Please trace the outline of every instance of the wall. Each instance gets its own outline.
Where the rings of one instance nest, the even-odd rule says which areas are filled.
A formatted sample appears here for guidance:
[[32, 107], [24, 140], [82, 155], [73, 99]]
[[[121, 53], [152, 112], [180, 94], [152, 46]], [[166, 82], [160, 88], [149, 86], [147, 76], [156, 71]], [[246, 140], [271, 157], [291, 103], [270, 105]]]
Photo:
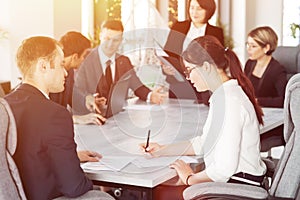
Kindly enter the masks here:
[[4, 29], [8, 31], [8, 42], [5, 47], [4, 52], [5, 57], [1, 57], [0, 65], [2, 65], [1, 70], [1, 78], [6, 80], [10, 79], [12, 82], [12, 86], [16, 85], [19, 81], [18, 82], [19, 73], [15, 63], [15, 53], [22, 40], [28, 37], [39, 34], [40, 35], [46, 35], [53, 36], [53, 5], [52, 0], [28, 0], [24, 1], [20, 0], [0, 0], [1, 9], [6, 12], [0, 12], [1, 17], [0, 26], [5, 28]]
[[68, 31], [81, 31], [81, 0], [53, 0], [53, 18], [54, 38], [58, 39], [64, 34]]
[[268, 26], [272, 27], [277, 34], [279, 39], [279, 45], [283, 44], [282, 43], [282, 36], [283, 0], [231, 0], [231, 31], [233, 38], [235, 42], [235, 46], [234, 50], [238, 55], [243, 64], [247, 59], [247, 55], [245, 43], [247, 38], [247, 33], [254, 28], [260, 26]]
[[70, 30], [74, 30], [81, 31], [81, 0], [25, 0], [27, 1], [19, 0], [0, 0], [0, 28], [6, 30], [8, 33], [8, 39], [0, 41], [0, 80], [11, 80], [13, 88], [15, 86], [20, 82], [19, 79], [20, 75], [15, 62], [15, 54], [22, 41], [26, 38], [36, 35], [44, 35], [56, 38], [57, 39], [66, 32]]

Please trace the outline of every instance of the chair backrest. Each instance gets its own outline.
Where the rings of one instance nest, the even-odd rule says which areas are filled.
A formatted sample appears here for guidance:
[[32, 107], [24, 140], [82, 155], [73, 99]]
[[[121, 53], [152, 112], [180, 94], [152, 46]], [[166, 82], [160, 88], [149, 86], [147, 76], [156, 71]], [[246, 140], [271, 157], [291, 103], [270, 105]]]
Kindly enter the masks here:
[[0, 98], [5, 96], [5, 93], [1, 85], [0, 86]]
[[280, 159], [274, 174], [273, 182], [270, 189], [269, 194], [274, 197], [295, 198], [297, 194], [300, 182], [300, 118], [300, 72], [289, 79], [286, 89], [284, 108], [284, 134], [286, 145], [282, 155]]
[[7, 102], [2, 98], [0, 98], [0, 146], [0, 189], [1, 187], [0, 194], [0, 199], [14, 199], [18, 200], [19, 199], [23, 200], [27, 198], [25, 195], [17, 168], [12, 157], [16, 149], [17, 139], [17, 131], [15, 121], [11, 110]]
[[295, 74], [300, 72], [300, 45], [294, 47], [290, 46], [278, 46], [274, 53], [271, 55], [277, 60], [286, 68], [287, 72], [287, 77], [288, 79]]

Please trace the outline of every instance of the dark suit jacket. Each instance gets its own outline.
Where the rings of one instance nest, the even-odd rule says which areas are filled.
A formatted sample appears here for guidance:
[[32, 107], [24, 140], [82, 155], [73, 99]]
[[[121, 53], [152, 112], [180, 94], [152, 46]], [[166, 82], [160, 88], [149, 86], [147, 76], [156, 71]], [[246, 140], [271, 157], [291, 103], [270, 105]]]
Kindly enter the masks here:
[[13, 157], [19, 170], [21, 178], [27, 198], [33, 200], [38, 200], [51, 199], [63, 195], [71, 197], [75, 197], [85, 193], [92, 189], [92, 183], [85, 175], [83, 171], [80, 167], [80, 162], [77, 155], [76, 149], [76, 145], [74, 141], [73, 123], [69, 112], [63, 106], [59, 105], [48, 99], [36, 88], [28, 84], [21, 84], [17, 89], [5, 97], [11, 107], [16, 121], [18, 135], [17, 136], [17, 147], [15, 155]]
[[65, 87], [64, 91], [63, 91], [59, 93], [50, 93], [49, 95], [50, 99], [61, 105], [65, 107], [68, 105], [72, 107], [72, 100], [74, 81], [74, 71], [75, 70], [71, 69], [69, 71], [68, 69], [68, 74], [65, 80]]
[[257, 61], [249, 60], [246, 63], [244, 71], [251, 81], [254, 87], [256, 96], [261, 106], [268, 107], [283, 107], [285, 91], [285, 89], [287, 82], [287, 74], [285, 69], [276, 59], [272, 58], [267, 67], [262, 77], [260, 78], [253, 76], [252, 74]]
[[[187, 34], [190, 28], [191, 23], [190, 19], [185, 21], [175, 23], [171, 29], [164, 49], [170, 57], [167, 58], [180, 73], [185, 77], [184, 72], [183, 74], [184, 69], [180, 62], [180, 56], [183, 50], [183, 44]], [[195, 97], [198, 101], [203, 103], [208, 104], [209, 92], [204, 92], [198, 93], [196, 90], [190, 82], [191, 81], [179, 82], [172, 76], [167, 75], [166, 81], [170, 83], [170, 87], [169, 96], [172, 98], [185, 98], [189, 92], [191, 97]], [[224, 45], [224, 37], [222, 28], [221, 28], [207, 24], [205, 35], [209, 35], [214, 36]]]
[[[171, 29], [166, 43], [164, 49], [168, 54], [169, 56], [174, 57], [178, 59], [180, 56], [182, 52], [183, 48], [183, 44], [187, 34], [190, 28], [191, 22], [190, 20], [180, 22], [176, 22]], [[224, 37], [222, 28], [214, 26], [207, 24], [205, 35], [210, 35], [216, 37], [224, 46]]]
[[[85, 105], [85, 97], [90, 94], [95, 94], [93, 93], [99, 92], [101, 96], [107, 97], [109, 92], [109, 88], [106, 81], [102, 68], [98, 51], [98, 47], [93, 49], [81, 65], [76, 75], [74, 84], [73, 97], [73, 110], [74, 114], [85, 114], [89, 112]], [[120, 55], [116, 55], [115, 65], [116, 69], [115, 73], [114, 82], [118, 82], [117, 81], [127, 77], [130, 75], [130, 81], [129, 86], [134, 92], [136, 96], [143, 100], [146, 100], [148, 94], [151, 90], [145, 86], [143, 84], [137, 76], [133, 67], [128, 57]]]

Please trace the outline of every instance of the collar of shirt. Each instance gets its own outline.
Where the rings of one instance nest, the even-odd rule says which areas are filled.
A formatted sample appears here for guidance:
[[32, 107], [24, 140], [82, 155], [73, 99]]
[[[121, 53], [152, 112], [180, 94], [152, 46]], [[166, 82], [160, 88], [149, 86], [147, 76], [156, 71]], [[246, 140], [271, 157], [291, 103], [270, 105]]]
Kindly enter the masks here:
[[195, 26], [191, 21], [191, 24], [188, 32], [186, 36], [185, 40], [183, 44], [183, 50], [185, 50], [190, 42], [194, 39], [198, 37], [203, 36], [205, 35], [205, 31], [206, 31], [207, 24], [206, 24], [203, 26], [199, 28], [195, 27]]
[[225, 93], [225, 91], [229, 89], [229, 88], [238, 87], [239, 87], [238, 81], [235, 79], [231, 79], [225, 82], [219, 87], [214, 91], [209, 100], [210, 103], [214, 101], [214, 99], [218, 99], [219, 98], [224, 97]]
[[106, 67], [106, 62], [109, 60], [111, 60], [111, 66], [112, 78], [114, 81], [115, 73], [115, 59], [116, 55], [115, 54], [112, 56], [110, 58], [105, 55], [101, 48], [101, 45], [99, 45], [98, 49], [99, 59], [100, 57], [100, 62], [102, 69], [103, 73], [105, 73]]
[[38, 89], [46, 98], [50, 100], [49, 94], [48, 96], [44, 91], [43, 91], [39, 89]]

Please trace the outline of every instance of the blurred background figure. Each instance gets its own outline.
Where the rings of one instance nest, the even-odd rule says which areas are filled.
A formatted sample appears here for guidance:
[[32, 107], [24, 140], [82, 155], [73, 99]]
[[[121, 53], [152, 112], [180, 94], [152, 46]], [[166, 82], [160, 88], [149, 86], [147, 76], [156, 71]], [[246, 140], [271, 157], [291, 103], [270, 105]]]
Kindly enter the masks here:
[[[179, 60], [181, 54], [192, 40], [198, 37], [206, 35], [210, 35], [215, 37], [224, 45], [224, 37], [222, 28], [211, 25], [208, 22], [214, 14], [216, 9], [216, 5], [214, 0], [190, 0], [188, 6], [188, 13], [190, 19], [182, 22], [178, 22], [173, 25], [170, 32], [166, 43], [164, 48], [168, 55], [170, 56], [169, 61], [175, 66], [176, 70], [184, 76], [183, 67]], [[167, 66], [163, 66], [163, 71], [167, 76], [167, 80], [170, 84], [169, 96], [172, 98], [180, 98], [180, 93], [183, 91], [188, 91], [190, 96], [197, 99], [200, 103], [204, 103], [208, 104], [209, 92], [197, 92], [195, 88], [191, 85], [190, 81], [180, 82], [174, 78], [174, 69]]]

